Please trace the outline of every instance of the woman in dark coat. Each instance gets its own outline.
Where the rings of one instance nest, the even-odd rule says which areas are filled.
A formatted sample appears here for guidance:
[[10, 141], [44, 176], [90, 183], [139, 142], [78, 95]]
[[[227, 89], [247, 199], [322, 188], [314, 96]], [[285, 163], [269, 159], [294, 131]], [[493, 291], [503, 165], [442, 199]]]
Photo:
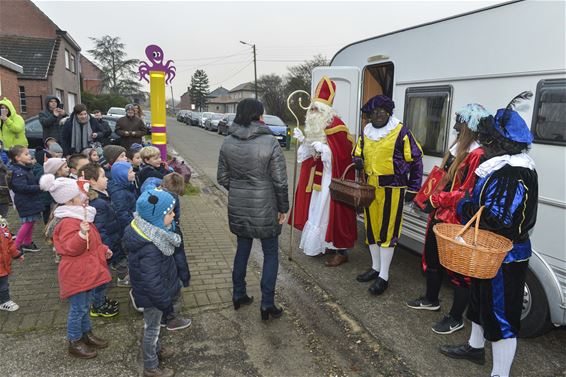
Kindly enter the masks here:
[[236, 117], [231, 128], [231, 135], [225, 139], [220, 151], [217, 176], [217, 181], [229, 191], [228, 213], [230, 230], [237, 236], [237, 248], [233, 270], [233, 303], [236, 310], [242, 305], [249, 305], [254, 298], [247, 296], [245, 279], [248, 260], [254, 237], [261, 240], [264, 257], [261, 285], [262, 296], [261, 315], [263, 320], [267, 320], [270, 315], [275, 318], [281, 317], [282, 309], [275, 306], [274, 297], [278, 266], [278, 237], [289, 209], [287, 177], [285, 159], [278, 142], [263, 122], [264, 109], [262, 103], [253, 99], [245, 99], [238, 104]]

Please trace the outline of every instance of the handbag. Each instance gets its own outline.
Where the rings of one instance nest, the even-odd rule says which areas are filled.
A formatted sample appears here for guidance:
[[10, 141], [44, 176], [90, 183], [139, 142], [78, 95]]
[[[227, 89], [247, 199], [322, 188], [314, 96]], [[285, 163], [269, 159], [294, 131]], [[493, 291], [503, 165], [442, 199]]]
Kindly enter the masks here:
[[173, 171], [177, 172], [178, 173], [183, 177], [185, 184], [189, 183], [192, 173], [190, 169], [185, 163], [184, 161], [181, 161], [175, 157], [173, 157], [173, 159], [167, 162], [169, 167], [173, 169]]
[[[357, 208], [357, 207], [368, 208], [375, 198], [375, 187], [368, 184], [365, 180], [365, 173], [359, 174], [359, 180], [351, 180], [345, 179], [347, 172], [356, 165], [352, 162], [344, 171], [341, 178], [332, 178], [329, 188], [332, 199], [342, 203]], [[363, 152], [364, 138], [362, 132], [361, 143], [361, 156], [363, 160]]]
[[425, 202], [434, 194], [444, 189], [445, 184], [441, 185], [440, 184], [443, 180], [447, 172], [435, 165], [427, 177], [427, 179], [421, 187], [414, 199], [414, 201], [421, 209], [425, 209]]

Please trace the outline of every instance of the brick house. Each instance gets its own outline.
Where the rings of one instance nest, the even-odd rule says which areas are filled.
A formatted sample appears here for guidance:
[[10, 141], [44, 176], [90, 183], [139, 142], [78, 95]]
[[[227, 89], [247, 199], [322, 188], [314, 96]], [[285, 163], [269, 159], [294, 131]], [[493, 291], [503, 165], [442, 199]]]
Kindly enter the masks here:
[[190, 93], [190, 88], [187, 88], [187, 91], [181, 95], [180, 100], [180, 102], [177, 107], [178, 109], [187, 110], [192, 110], [192, 105]]
[[22, 104], [25, 110], [26, 103], [25, 102], [25, 96], [23, 99], [23, 105], [19, 99], [20, 97], [18, 81], [18, 74], [23, 73], [23, 67], [11, 61], [0, 56], [0, 98], [5, 97], [11, 100], [18, 114], [21, 113]]
[[2, 5], [2, 21], [0, 25], [0, 56], [13, 62], [23, 67], [23, 71], [17, 75], [21, 103], [25, 98], [25, 106], [20, 113], [26, 118], [36, 115], [44, 108], [45, 97], [52, 94], [57, 95], [65, 105], [65, 110], [70, 112], [76, 103], [81, 103], [80, 90], [80, 47], [66, 31], [62, 30], [54, 23], [30, 0], [13, 0]]
[[103, 93], [103, 82], [104, 74], [102, 70], [87, 58], [83, 54], [80, 57], [80, 74], [82, 85], [82, 90], [96, 95]]
[[[220, 113], [235, 113], [238, 103], [245, 98], [255, 98], [254, 83], [248, 82], [239, 85], [229, 91], [225, 89], [221, 87], [217, 89], [209, 94], [207, 104], [208, 111]], [[217, 95], [212, 95], [219, 90], [218, 89], [223, 89], [227, 91]]]

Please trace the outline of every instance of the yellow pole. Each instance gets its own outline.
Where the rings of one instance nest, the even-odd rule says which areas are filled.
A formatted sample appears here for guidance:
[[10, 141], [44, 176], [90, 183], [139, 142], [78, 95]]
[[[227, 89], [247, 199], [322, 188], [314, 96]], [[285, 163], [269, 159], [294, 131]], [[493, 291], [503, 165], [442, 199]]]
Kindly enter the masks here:
[[167, 160], [167, 148], [166, 125], [166, 107], [165, 84], [165, 72], [161, 71], [150, 71], [150, 96], [151, 114], [152, 136], [152, 144], [156, 146], [161, 152], [161, 156], [163, 160]]

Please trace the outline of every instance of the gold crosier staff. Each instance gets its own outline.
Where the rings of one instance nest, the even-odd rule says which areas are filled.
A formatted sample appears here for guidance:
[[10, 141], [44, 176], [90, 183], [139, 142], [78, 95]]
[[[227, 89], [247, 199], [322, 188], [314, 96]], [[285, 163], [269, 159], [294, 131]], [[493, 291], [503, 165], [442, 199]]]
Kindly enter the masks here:
[[[298, 160], [298, 151], [299, 143], [297, 139], [295, 139], [295, 158], [293, 172], [293, 192], [292, 196], [291, 219], [290, 244], [289, 255], [288, 258], [291, 262], [293, 253], [294, 245], [293, 238], [295, 226], [295, 211], [296, 189], [297, 172]], [[291, 104], [293, 101], [293, 97], [297, 94], [303, 94], [307, 96], [307, 99], [310, 98], [310, 94], [303, 90], [296, 90], [289, 95], [287, 99], [287, 106], [290, 112], [294, 117], [296, 121], [296, 125], [297, 129], [300, 126], [298, 117], [292, 109]], [[302, 102], [302, 98], [300, 95], [298, 98], [298, 106], [304, 110], [308, 110], [308, 106], [303, 106]]]

